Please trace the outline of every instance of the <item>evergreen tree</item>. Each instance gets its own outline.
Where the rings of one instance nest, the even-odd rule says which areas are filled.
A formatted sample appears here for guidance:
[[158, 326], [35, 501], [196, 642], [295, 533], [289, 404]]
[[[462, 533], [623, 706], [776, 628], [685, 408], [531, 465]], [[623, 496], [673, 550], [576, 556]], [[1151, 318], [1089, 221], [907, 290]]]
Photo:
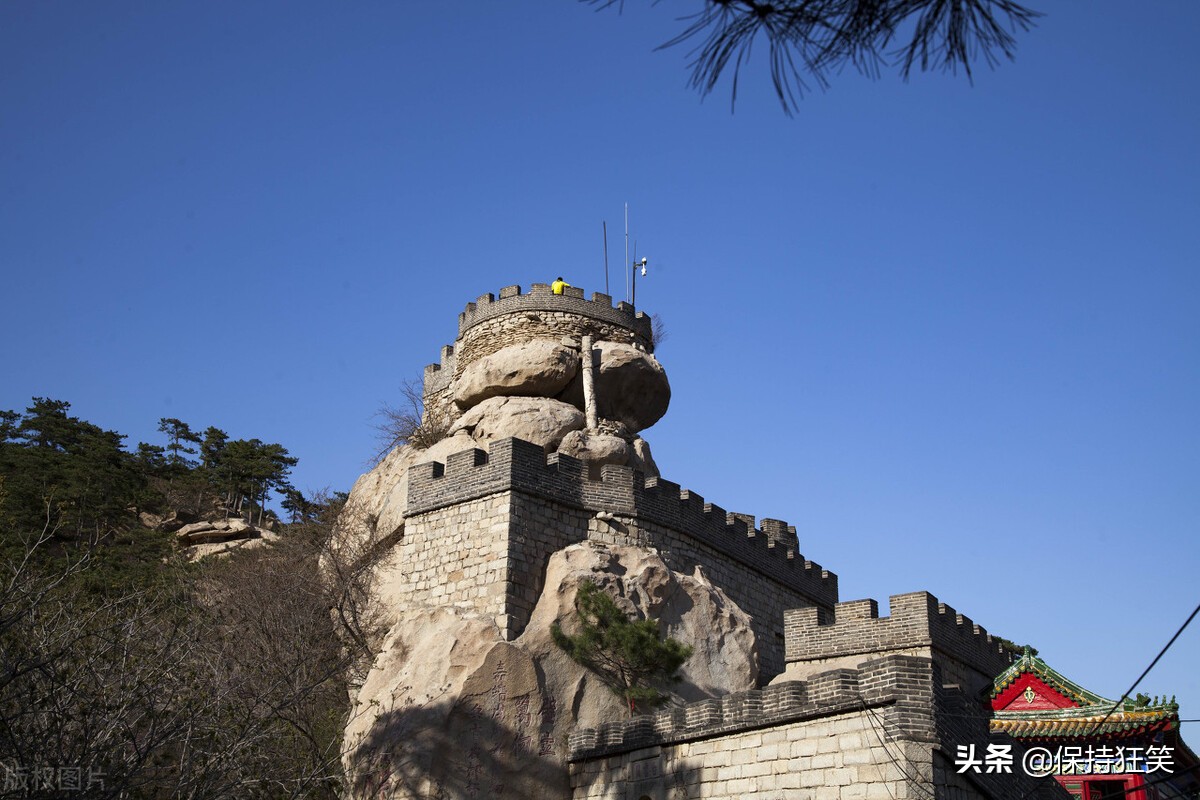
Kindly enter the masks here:
[[5, 475], [9, 497], [7, 522], [14, 531], [38, 530], [48, 525], [61, 537], [99, 539], [127, 522], [145, 484], [145, 476], [133, 456], [121, 448], [124, 436], [68, 415], [70, 403], [37, 397], [22, 416], [9, 411], [1, 415], [5, 438], [0, 439], [0, 474]]
[[158, 429], [168, 437], [168, 448], [171, 452], [169, 463], [174, 466], [191, 466], [191, 462], [185, 456], [197, 454], [197, 449], [186, 446], [190, 443], [200, 445], [202, 441], [201, 436], [193, 432], [188, 424], [178, 419], [172, 418], [160, 418]]
[[139, 442], [137, 451], [133, 455], [144, 473], [150, 476], [156, 476], [165, 472], [168, 465], [165, 448], [161, 446], [148, 444], [144, 442]]
[[227, 433], [218, 428], [210, 426], [204, 431], [200, 444], [201, 466], [206, 469], [214, 469], [228, 441], [229, 437]]
[[580, 585], [575, 602], [580, 631], [577, 635], [566, 634], [556, 622], [551, 628], [554, 640], [573, 660], [599, 673], [614, 692], [628, 702], [631, 714], [637, 712], [639, 707], [648, 708], [660, 705], [669, 698], [656, 687], [661, 684], [680, 680], [678, 670], [692, 653], [692, 648], [671, 638], [663, 638], [654, 619], [631, 620], [609, 595], [590, 582], [586, 581]]

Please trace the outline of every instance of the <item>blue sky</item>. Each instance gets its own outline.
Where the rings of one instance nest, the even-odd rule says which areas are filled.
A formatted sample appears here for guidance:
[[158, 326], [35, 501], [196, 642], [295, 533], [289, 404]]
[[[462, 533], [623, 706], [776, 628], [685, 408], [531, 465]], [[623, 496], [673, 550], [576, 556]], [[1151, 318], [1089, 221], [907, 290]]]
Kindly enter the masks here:
[[[478, 294], [563, 276], [590, 291], [603, 289], [601, 221], [608, 221], [614, 295], [621, 295], [622, 203], [629, 202], [632, 234], [652, 273], [638, 284], [639, 308], [662, 315], [670, 334], [660, 353], [675, 392], [668, 416], [645, 434], [665, 475], [726, 508], [795, 523], [804, 555], [839, 574], [843, 600], [926, 589], [997, 634], [1037, 645], [1049, 663], [1103, 695], [1119, 696], [1200, 601], [1200, 414], [1200, 198], [1199, 6], [1190, 2], [1038, 4], [1051, 13], [1020, 40], [1017, 60], [967, 80], [938, 73], [871, 81], [846, 72], [787, 118], [773, 99], [761, 57], [745, 71], [732, 115], [728, 81], [704, 101], [687, 88], [687, 48], [654, 49], [677, 31], [675, 4], [627, 3], [624, 15], [549, 2], [403, 3], [7, 3], [0, 6], [0, 267], [3, 277], [1, 408], [23, 409], [34, 395], [69, 400], [80, 417], [153, 443], [160, 416], [285, 444], [299, 459], [298, 487], [348, 489], [373, 451], [372, 414], [454, 338], [456, 315]], [[1200, 623], [1188, 630], [1140, 689], [1180, 696], [1185, 717], [1200, 718]]]

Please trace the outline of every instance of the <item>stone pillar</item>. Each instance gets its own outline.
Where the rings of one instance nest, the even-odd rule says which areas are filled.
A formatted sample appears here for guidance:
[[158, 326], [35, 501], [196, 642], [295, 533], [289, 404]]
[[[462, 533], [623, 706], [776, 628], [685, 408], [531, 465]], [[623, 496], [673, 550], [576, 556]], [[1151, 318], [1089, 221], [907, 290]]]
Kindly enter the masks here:
[[584, 335], [581, 342], [582, 374], [582, 380], [587, 430], [592, 431], [596, 430], [598, 426], [598, 421], [595, 396], [593, 357], [593, 343], [591, 335]]

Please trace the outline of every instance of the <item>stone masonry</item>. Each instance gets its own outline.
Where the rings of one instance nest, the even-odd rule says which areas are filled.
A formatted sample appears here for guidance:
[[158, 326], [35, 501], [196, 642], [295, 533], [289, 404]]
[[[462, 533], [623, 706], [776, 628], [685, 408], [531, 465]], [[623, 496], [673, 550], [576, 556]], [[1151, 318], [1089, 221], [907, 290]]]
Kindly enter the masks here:
[[423, 393], [426, 412], [436, 418], [449, 419], [453, 414], [450, 384], [469, 364], [506, 346], [539, 338], [567, 338], [577, 343], [585, 335], [601, 340], [629, 343], [653, 353], [652, 320], [625, 302], [618, 302], [614, 307], [610, 295], [595, 292], [587, 301], [581, 288], [567, 287], [562, 295], [555, 295], [548, 284], [533, 284], [529, 293], [521, 294], [521, 286], [505, 286], [497, 296], [489, 293], [468, 304], [458, 319], [458, 337], [454, 345], [443, 346], [439, 363], [425, 367]]
[[[783, 610], [806, 605], [831, 611], [837, 600], [837, 577], [797, 553], [795, 531], [783, 521], [766, 519], [757, 530], [753, 516], [731, 514], [667, 480], [646, 478], [627, 467], [604, 465], [599, 481], [591, 479], [581, 461], [558, 454], [546, 455], [541, 447], [514, 438], [491, 443], [490, 453], [472, 449], [449, 456], [444, 464], [435, 462], [414, 466], [409, 475], [407, 532], [402, 540], [400, 557], [413, 566], [415, 596], [423, 600], [436, 590], [440, 602], [472, 608], [495, 617], [510, 640], [522, 631], [540, 591], [548, 555], [570, 544], [586, 540], [656, 547], [673, 570], [690, 573], [698, 566], [754, 619], [764, 679], [780, 673], [784, 666]], [[489, 542], [472, 542], [462, 535], [487, 531]], [[471, 563], [466, 569], [455, 568], [455, 552], [461, 552]]]
[[[656, 800], [759, 798], [774, 800], [964, 800], [976, 798], [1040, 799], [1063, 798], [1062, 790], [1052, 781], [1038, 783], [1017, 771], [1006, 774], [960, 774], [953, 761], [959, 746], [972, 746], [982, 753], [990, 743], [987, 720], [976, 701], [945, 677], [968, 668], [947, 650], [933, 648], [930, 656], [903, 655], [897, 652], [941, 637], [939, 616], [947, 613], [929, 594], [918, 593], [893, 597], [894, 626], [883, 620], [867, 643], [889, 654], [865, 658], [854, 668], [825, 669], [804, 680], [777, 681], [766, 688], [680, 706], [648, 716], [577, 730], [570, 738], [571, 782], [573, 800]], [[855, 650], [850, 627], [872, 616], [861, 616], [818, 643], [828, 650]], [[804, 661], [810, 641], [798, 636], [788, 627], [787, 663]], [[981, 651], [971, 645], [952, 649], [976, 663], [991, 656], [985, 639]], [[839, 604], [843, 613], [872, 607], [867, 603]]]
[[[669, 481], [609, 463], [592, 470], [578, 459], [509, 437], [409, 468], [404, 526], [392, 554], [405, 569], [396, 591], [411, 603], [467, 609], [494, 619], [505, 642], [522, 633], [543, 590], [549, 557], [571, 544], [586, 541], [654, 548], [676, 573], [702, 572], [751, 618], [760, 658], [759, 688], [575, 731], [568, 737], [571, 800], [670, 800], [757, 797], [766, 800], [1046, 800], [1065, 797], [1053, 781], [1037, 784], [1017, 770], [1004, 775], [960, 774], [952, 762], [957, 747], [970, 744], [983, 750], [991, 740], [979, 692], [1011, 662], [1012, 654], [982, 628], [926, 592], [893, 595], [885, 617], [874, 600], [839, 602], [837, 576], [801, 556], [795, 529], [782, 521], [732, 513]], [[576, 345], [584, 335], [654, 351], [649, 317], [600, 293], [585, 301], [581, 288], [554, 296], [547, 285], [535, 284], [527, 295], [514, 285], [470, 302], [458, 320], [458, 338], [425, 373], [426, 414], [453, 419], [452, 383], [468, 364], [516, 342], [552, 338]]]
[[787, 669], [784, 679], [802, 679], [808, 675], [835, 667], [855, 666], [863, 660], [887, 653], [900, 653], [936, 658], [947, 673], [947, 681], [976, 692], [983, 689], [1013, 661], [1013, 653], [979, 626], [926, 591], [891, 596], [890, 616], [880, 617], [876, 600], [862, 600], [839, 603], [831, 611], [819, 608], [792, 608], [784, 614]]

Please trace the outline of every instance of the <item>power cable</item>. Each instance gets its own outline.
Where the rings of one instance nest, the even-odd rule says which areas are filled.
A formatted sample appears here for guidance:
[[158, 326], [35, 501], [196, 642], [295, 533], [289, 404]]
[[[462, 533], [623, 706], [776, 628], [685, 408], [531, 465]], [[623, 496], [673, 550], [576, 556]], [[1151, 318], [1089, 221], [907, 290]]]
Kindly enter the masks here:
[[1198, 605], [1154, 659], [1108, 712], [1086, 736], [1092, 736], [1122, 704], [1158, 662], [1174, 643], [1200, 611], [1200, 605]]
[[[1149, 665], [1102, 719], [1085, 736], [1092, 736], [1100, 727], [1117, 709], [1153, 668], [1174, 643], [1200, 611], [1200, 605], [1198, 605]], [[1036, 786], [1019, 799], [1025, 800], [1041, 787]], [[1052, 776], [1046, 775], [1043, 779]]]

